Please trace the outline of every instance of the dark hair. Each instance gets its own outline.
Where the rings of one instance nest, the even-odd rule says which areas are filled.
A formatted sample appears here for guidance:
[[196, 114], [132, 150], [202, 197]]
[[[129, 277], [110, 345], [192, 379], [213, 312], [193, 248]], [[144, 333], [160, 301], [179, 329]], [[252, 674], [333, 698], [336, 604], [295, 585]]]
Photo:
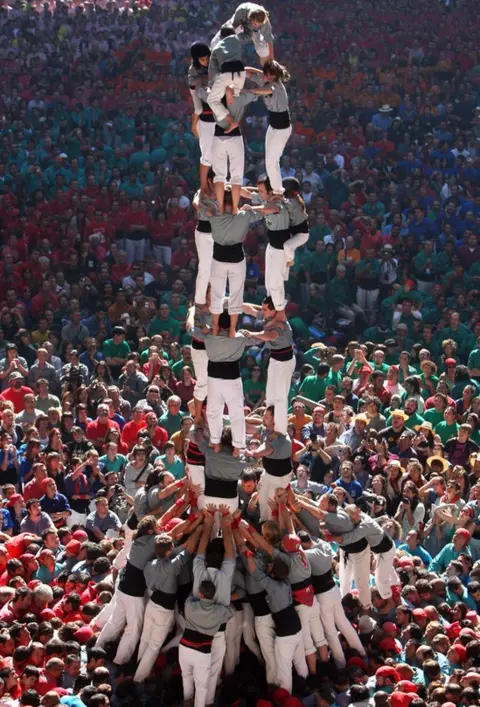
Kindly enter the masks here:
[[204, 598], [211, 600], [214, 598], [216, 590], [215, 586], [213, 582], [209, 580], [204, 580], [200, 583], [199, 590], [201, 594], [202, 594]]

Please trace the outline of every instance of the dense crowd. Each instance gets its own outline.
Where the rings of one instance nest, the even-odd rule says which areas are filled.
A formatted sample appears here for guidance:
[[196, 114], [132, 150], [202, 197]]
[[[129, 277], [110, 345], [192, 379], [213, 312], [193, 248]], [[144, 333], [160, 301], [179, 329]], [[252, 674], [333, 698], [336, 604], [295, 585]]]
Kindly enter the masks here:
[[[195, 102], [204, 49], [236, 7], [216, 2], [20, 3], [1, 2], [0, 305], [0, 706], [128, 707], [134, 704], [304, 707], [472, 707], [480, 704], [480, 78], [478, 7], [473, 0], [439, 3], [432, 0], [317, 3], [274, 0], [268, 4], [273, 37], [264, 55], [254, 32], [267, 26], [261, 12], [244, 22], [245, 89], [236, 84], [239, 65]], [[205, 275], [198, 263], [205, 237], [198, 225], [211, 217], [212, 238], [225, 213], [249, 221], [243, 236], [246, 279], [237, 293], [241, 306], [232, 309], [233, 266], [230, 262], [230, 312], [224, 311], [218, 280], [218, 246]], [[236, 182], [236, 152], [229, 153], [230, 176], [210, 173], [199, 114], [221, 126], [221, 140], [243, 140], [246, 166]], [[282, 250], [271, 246], [293, 204], [308, 217], [308, 233], [289, 231]], [[272, 125], [284, 131], [278, 174], [272, 156]], [[272, 123], [272, 113], [289, 112], [288, 124]], [[234, 361], [239, 377], [224, 375]]]

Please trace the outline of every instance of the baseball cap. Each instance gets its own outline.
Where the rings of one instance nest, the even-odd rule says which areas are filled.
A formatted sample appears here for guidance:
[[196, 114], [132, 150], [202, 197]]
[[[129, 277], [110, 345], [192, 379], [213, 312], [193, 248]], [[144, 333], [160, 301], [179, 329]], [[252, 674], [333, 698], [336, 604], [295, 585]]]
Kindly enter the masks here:
[[402, 649], [397, 643], [393, 637], [389, 637], [384, 639], [379, 643], [379, 647], [381, 651], [393, 651], [396, 655], [400, 654]]
[[70, 540], [65, 547], [65, 550], [73, 555], [77, 555], [81, 548], [81, 542], [78, 540]]
[[385, 622], [382, 627], [383, 632], [389, 635], [394, 635], [397, 633], [398, 629], [397, 625], [393, 622]]
[[411, 681], [407, 680], [402, 680], [395, 686], [395, 690], [405, 693], [418, 693], [418, 686]]
[[417, 608], [412, 611], [412, 616], [416, 618], [422, 619], [426, 619], [429, 617], [428, 616], [425, 610], [421, 608]]
[[359, 618], [358, 625], [358, 630], [360, 634], [367, 634], [371, 633], [375, 630], [377, 626], [377, 622], [369, 616], [364, 615]]
[[293, 553], [298, 551], [301, 546], [301, 542], [299, 537], [294, 534], [290, 534], [283, 537], [282, 542], [282, 546], [284, 550], [288, 553]]
[[81, 542], [85, 542], [88, 538], [88, 534], [84, 530], [78, 529], [72, 534], [72, 538]]

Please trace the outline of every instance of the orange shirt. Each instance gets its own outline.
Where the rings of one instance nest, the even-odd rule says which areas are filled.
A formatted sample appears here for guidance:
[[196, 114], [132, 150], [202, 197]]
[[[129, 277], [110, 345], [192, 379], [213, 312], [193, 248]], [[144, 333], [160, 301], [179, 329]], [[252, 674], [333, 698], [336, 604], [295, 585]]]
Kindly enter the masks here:
[[307, 424], [312, 421], [313, 418], [309, 415], [304, 414], [302, 418], [297, 418], [293, 413], [288, 419], [288, 423], [294, 424], [296, 431], [295, 438], [301, 441], [301, 431], [303, 427]]

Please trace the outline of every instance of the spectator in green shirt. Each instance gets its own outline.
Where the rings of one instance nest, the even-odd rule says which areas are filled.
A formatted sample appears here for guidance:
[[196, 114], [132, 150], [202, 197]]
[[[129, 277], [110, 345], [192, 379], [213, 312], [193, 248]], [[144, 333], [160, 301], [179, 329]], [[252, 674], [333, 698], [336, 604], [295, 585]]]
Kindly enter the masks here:
[[122, 369], [126, 362], [131, 352], [130, 346], [125, 339], [126, 333], [124, 327], [117, 326], [112, 329], [112, 338], [105, 341], [103, 347], [102, 352], [106, 362], [109, 366], [112, 377], [116, 380], [120, 376]]
[[243, 386], [245, 402], [252, 410], [262, 405], [265, 399], [266, 385], [265, 381], [263, 378], [260, 366], [254, 365], [251, 371], [251, 376], [244, 382]]
[[446, 444], [449, 439], [457, 436], [459, 426], [456, 422], [456, 412], [454, 408], [449, 406], [445, 409], [444, 416], [444, 420], [436, 425], [434, 429], [435, 433], [440, 436], [442, 444]]
[[172, 365], [172, 371], [174, 375], [177, 379], [180, 379], [182, 370], [186, 365], [191, 371], [193, 376], [194, 372], [195, 373], [192, 359], [191, 346], [189, 345], [184, 345], [181, 350], [182, 357]]
[[152, 319], [149, 329], [149, 336], [153, 336], [156, 334], [162, 334], [167, 331], [173, 341], [178, 341], [181, 332], [180, 323], [171, 317], [169, 304], [161, 303], [158, 312], [157, 316]]
[[346, 268], [343, 264], [336, 267], [336, 276], [331, 281], [328, 286], [328, 298], [337, 315], [346, 319], [353, 324], [363, 328], [365, 324], [365, 317], [363, 309], [353, 301], [353, 299], [350, 282], [346, 279]]
[[477, 347], [472, 350], [469, 355], [467, 364], [470, 377], [479, 382], [480, 382], [480, 336], [477, 339]]
[[165, 454], [161, 455], [160, 459], [164, 464], [166, 470], [173, 474], [176, 480], [177, 480], [185, 476], [185, 467], [181, 458], [175, 454], [175, 444], [172, 442], [167, 442], [164, 448]]
[[176, 432], [180, 431], [182, 420], [184, 413], [180, 411], [181, 405], [181, 400], [178, 396], [174, 395], [168, 398], [167, 403], [167, 411], [159, 419], [159, 426], [163, 428], [168, 432], [169, 438]]
[[301, 384], [298, 391], [299, 394], [313, 401], [317, 402], [324, 398], [326, 386], [329, 384], [328, 376], [330, 372], [330, 366], [326, 363], [323, 362], [318, 365], [316, 375], [311, 375], [306, 377]]

